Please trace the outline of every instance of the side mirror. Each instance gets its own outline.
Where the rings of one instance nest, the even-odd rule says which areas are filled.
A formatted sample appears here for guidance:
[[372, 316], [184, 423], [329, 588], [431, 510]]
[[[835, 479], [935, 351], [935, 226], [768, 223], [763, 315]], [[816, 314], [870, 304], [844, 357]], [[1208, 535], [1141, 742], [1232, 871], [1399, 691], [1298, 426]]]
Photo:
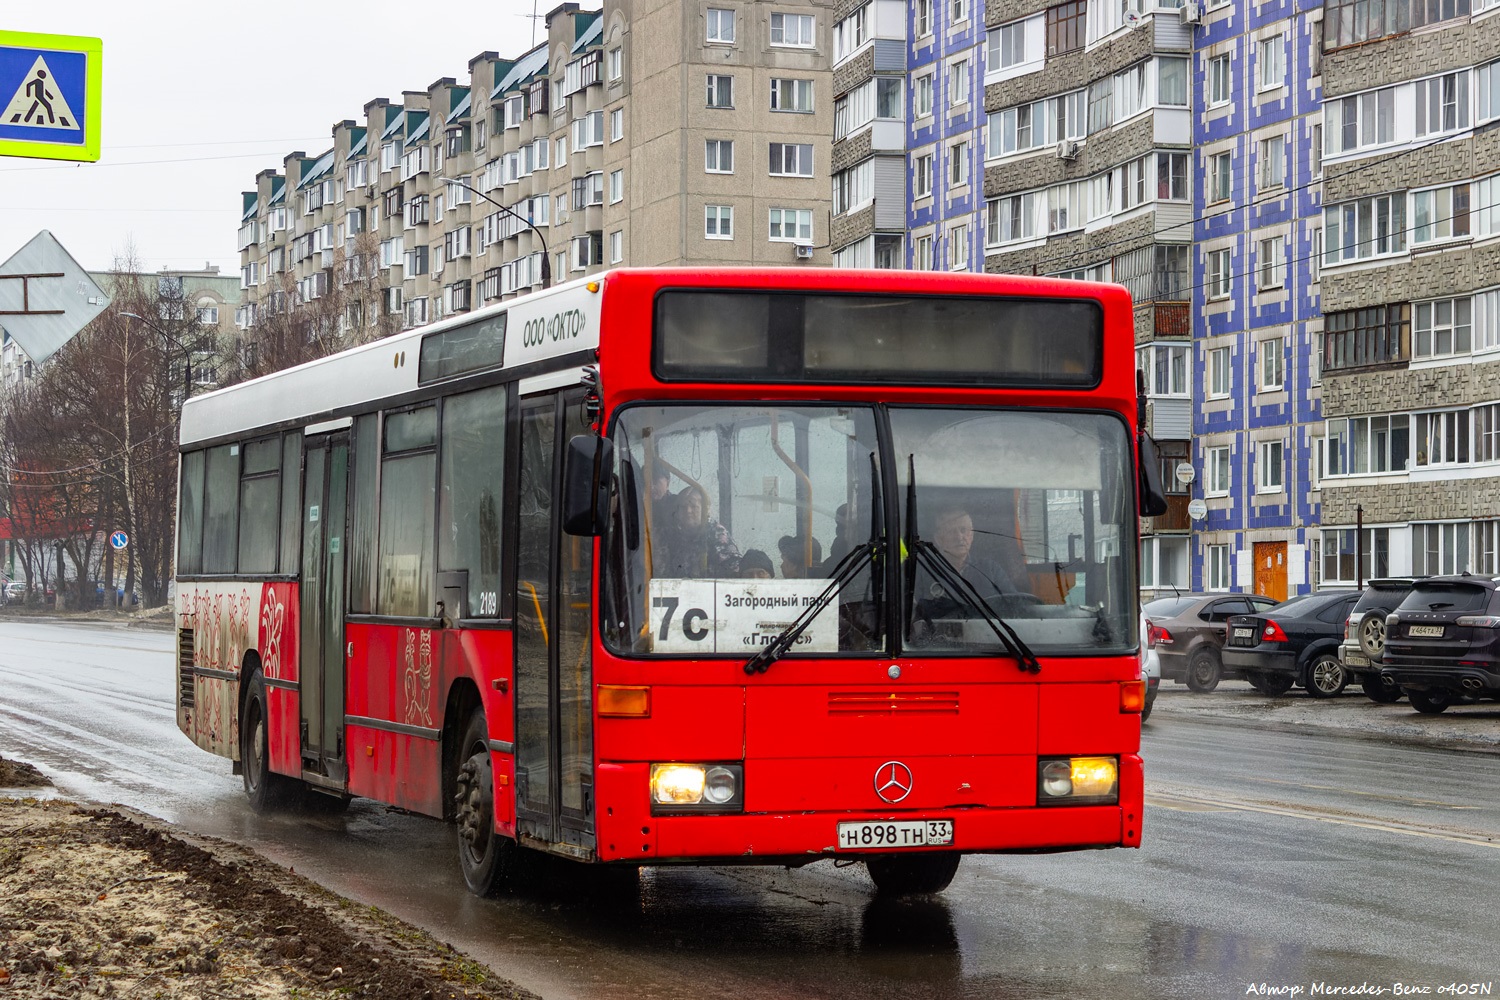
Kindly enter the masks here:
[[1138, 506], [1142, 517], [1157, 517], [1167, 512], [1168, 502], [1160, 479], [1160, 453], [1154, 440], [1147, 434], [1141, 432], [1139, 444]]
[[607, 521], [610, 485], [613, 473], [613, 447], [609, 439], [602, 436], [586, 434], [574, 436], [569, 440], [564, 462], [562, 509], [562, 526], [565, 533], [577, 536], [597, 536], [601, 534]]

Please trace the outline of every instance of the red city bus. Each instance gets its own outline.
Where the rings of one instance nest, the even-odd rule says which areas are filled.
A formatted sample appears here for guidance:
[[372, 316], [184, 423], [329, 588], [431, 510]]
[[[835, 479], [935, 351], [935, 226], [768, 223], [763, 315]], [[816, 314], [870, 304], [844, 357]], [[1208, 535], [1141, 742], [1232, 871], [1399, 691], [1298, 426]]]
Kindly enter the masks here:
[[615, 864], [803, 864], [827, 858], [862, 860], [883, 892], [935, 892], [950, 883], [962, 855], [1139, 846], [1143, 806], [1136, 603], [1137, 518], [1162, 503], [1151, 441], [1140, 431], [1131, 301], [1120, 286], [1033, 278], [850, 270], [619, 270], [453, 318], [188, 401], [183, 409], [177, 582], [179, 726], [202, 748], [232, 759], [257, 810], [306, 796], [364, 797], [455, 823], [461, 868], [472, 891], [491, 893], [526, 849]]

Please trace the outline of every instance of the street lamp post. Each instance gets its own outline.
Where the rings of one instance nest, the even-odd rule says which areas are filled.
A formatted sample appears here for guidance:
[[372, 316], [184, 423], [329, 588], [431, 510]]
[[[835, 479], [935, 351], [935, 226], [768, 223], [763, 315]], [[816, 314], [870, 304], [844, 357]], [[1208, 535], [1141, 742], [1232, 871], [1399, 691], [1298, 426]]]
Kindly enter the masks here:
[[545, 238], [537, 227], [529, 220], [523, 217], [507, 206], [487, 195], [463, 180], [446, 176], [439, 176], [439, 180], [460, 186], [491, 203], [513, 218], [520, 222], [534, 233], [542, 245], [542, 262], [541, 267], [542, 289], [550, 288], [551, 275], [550, 264], [550, 255]]

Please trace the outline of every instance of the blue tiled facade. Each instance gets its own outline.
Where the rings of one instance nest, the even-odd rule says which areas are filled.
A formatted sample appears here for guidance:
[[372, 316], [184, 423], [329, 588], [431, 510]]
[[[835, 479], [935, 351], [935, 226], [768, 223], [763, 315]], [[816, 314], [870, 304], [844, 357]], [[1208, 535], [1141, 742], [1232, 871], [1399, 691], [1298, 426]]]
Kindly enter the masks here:
[[1317, 366], [1322, 331], [1316, 253], [1322, 217], [1319, 190], [1321, 87], [1318, 71], [1322, 4], [1286, 0], [1257, 7], [1236, 4], [1205, 12], [1194, 41], [1194, 348], [1193, 493], [1206, 501], [1207, 516], [1193, 525], [1192, 587], [1261, 592], [1277, 596], [1307, 592], [1315, 585], [1318, 494], [1314, 486], [1322, 417]]

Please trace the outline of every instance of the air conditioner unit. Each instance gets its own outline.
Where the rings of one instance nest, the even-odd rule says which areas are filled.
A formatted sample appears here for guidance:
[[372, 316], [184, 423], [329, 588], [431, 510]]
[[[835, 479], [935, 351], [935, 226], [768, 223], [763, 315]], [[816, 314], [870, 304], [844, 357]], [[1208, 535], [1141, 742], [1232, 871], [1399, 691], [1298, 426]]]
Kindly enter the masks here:
[[796, 259], [803, 260], [809, 260], [813, 259], [814, 253], [814, 247], [810, 245], [805, 245], [799, 244], [795, 246], [795, 253]]
[[1197, 25], [1201, 23], [1201, 8], [1199, 4], [1188, 0], [1179, 9], [1179, 17], [1181, 25]]
[[1056, 147], [1056, 154], [1059, 159], [1066, 160], [1074, 160], [1077, 156], [1081, 145], [1078, 141], [1070, 140], [1063, 140], [1058, 143]]

